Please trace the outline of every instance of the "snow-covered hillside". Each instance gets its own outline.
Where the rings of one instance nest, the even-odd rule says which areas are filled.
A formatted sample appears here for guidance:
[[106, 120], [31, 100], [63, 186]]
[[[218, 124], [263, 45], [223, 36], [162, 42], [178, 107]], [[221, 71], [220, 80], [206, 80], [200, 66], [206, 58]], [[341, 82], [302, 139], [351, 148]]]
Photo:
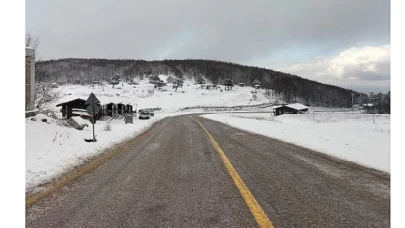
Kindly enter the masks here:
[[[177, 89], [177, 93], [170, 83], [160, 90], [154, 88], [154, 85], [145, 80], [139, 82], [139, 85], [130, 85], [125, 82], [115, 86], [113, 89], [111, 85], [94, 85], [94, 88], [89, 85], [84, 86], [78, 85], [72, 85], [60, 86], [57, 90], [64, 96], [53, 105], [57, 111], [56, 104], [78, 98], [86, 99], [92, 91], [98, 97], [102, 104], [111, 102], [137, 105], [138, 109], [149, 108], [162, 108], [164, 112], [175, 112], [182, 108], [196, 106], [229, 106], [257, 104], [268, 102], [275, 102], [275, 99], [266, 98], [264, 94], [264, 90], [260, 90], [254, 97], [251, 91], [255, 89], [251, 87], [242, 87], [236, 86], [231, 90], [225, 90], [221, 85], [222, 93], [220, 89], [211, 89], [213, 90], [201, 89], [200, 85], [196, 85], [191, 81], [185, 81], [183, 87]], [[167, 75], [160, 75], [161, 80], [166, 80]]]
[[214, 114], [204, 115], [203, 117], [222, 122], [241, 129], [260, 134], [305, 147], [342, 159], [355, 162], [360, 164], [366, 166], [390, 173], [390, 115], [376, 115], [354, 114], [320, 113], [310, 114], [273, 116], [268, 113], [236, 113], [234, 114]]

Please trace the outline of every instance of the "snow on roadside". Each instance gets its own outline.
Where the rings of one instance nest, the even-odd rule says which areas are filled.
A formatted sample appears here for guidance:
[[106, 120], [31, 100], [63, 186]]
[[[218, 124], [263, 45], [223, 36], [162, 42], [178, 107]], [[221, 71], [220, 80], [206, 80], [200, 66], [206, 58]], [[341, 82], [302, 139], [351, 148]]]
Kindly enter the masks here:
[[[31, 118], [26, 118], [26, 131], [25, 135], [26, 139], [26, 192], [35, 192], [40, 190], [39, 185], [46, 183], [59, 176], [73, 167], [81, 164], [96, 155], [101, 153], [107, 148], [115, 145], [127, 139], [135, 137], [148, 128], [155, 122], [163, 118], [174, 114], [155, 113], [155, 116], [148, 120], [140, 120], [134, 117], [134, 124], [125, 124], [122, 119], [111, 121], [111, 131], [104, 130], [107, 121], [98, 121], [95, 125], [96, 143], [88, 143], [83, 140], [92, 138], [92, 124], [86, 120], [89, 126], [82, 130], [57, 125], [55, 121], [45, 115], [39, 114], [35, 117], [37, 121], [32, 121]], [[46, 118], [48, 123], [41, 121]]]
[[341, 159], [355, 162], [362, 165], [390, 173], [390, 115], [374, 115], [356, 114], [335, 114], [327, 113], [295, 115], [283, 115], [275, 117], [267, 113], [239, 113], [237, 114], [211, 114], [203, 115], [202, 117], [222, 122], [234, 127], [270, 137], [312, 149]]

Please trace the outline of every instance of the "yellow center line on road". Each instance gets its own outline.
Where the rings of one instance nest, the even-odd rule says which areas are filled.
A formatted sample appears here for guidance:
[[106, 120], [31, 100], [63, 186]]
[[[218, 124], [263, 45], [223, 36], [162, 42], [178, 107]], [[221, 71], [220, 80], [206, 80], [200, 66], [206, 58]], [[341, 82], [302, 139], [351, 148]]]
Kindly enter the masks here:
[[203, 125], [197, 120], [191, 117], [193, 119], [200, 125], [208, 137], [211, 144], [215, 148], [218, 153], [235, 184], [250, 210], [259, 226], [262, 228], [266, 227], [267, 228], [272, 228], [274, 227], [272, 223], [264, 211], [258, 203], [255, 198], [241, 178], [225, 154], [219, 145], [213, 137]]

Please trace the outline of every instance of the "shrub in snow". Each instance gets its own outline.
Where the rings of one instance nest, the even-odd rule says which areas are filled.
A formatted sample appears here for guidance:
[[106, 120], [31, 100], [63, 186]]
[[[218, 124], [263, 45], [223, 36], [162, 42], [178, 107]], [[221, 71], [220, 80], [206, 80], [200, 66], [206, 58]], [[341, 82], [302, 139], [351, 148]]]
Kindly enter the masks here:
[[111, 123], [110, 122], [106, 122], [104, 126], [104, 129], [102, 130], [107, 131], [111, 131]]

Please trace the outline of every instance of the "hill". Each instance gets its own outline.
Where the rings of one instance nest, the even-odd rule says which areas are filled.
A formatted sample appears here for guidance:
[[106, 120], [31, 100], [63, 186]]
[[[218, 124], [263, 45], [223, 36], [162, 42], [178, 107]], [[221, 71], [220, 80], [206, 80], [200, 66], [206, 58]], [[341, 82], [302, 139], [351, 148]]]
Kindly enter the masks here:
[[[164, 74], [168, 75], [172, 75], [186, 79], [195, 80], [200, 77], [204, 78], [208, 82], [215, 84], [221, 83], [226, 79], [232, 79], [234, 83], [244, 83], [250, 86], [254, 80], [259, 80], [263, 89], [271, 90], [274, 94], [271, 95], [287, 102], [300, 102], [309, 105], [320, 106], [343, 107], [350, 107], [352, 103], [352, 91], [337, 86], [329, 85], [309, 80], [298, 76], [263, 68], [247, 66], [233, 63], [210, 60], [191, 59], [183, 60], [167, 60], [157, 61], [109, 59], [80, 59], [71, 58], [64, 59], [41, 61], [37, 63], [37, 68], [46, 70], [45, 80], [55, 82], [71, 82], [75, 80], [109, 80], [115, 73], [119, 73], [121, 77], [127, 80], [137, 77], [141, 80], [150, 75]], [[360, 99], [364, 94], [354, 92], [355, 100]]]

